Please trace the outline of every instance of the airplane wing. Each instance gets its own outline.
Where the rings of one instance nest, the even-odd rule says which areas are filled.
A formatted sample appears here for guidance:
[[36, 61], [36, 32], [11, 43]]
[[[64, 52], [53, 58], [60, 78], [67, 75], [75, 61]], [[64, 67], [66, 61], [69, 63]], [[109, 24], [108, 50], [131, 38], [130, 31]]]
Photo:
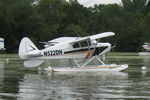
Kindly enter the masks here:
[[116, 35], [115, 34], [114, 32], [103, 32], [105, 33], [100, 33], [98, 34], [85, 37], [81, 37], [77, 39], [72, 42], [69, 43], [73, 44], [74, 43], [83, 41], [88, 40], [94, 40], [107, 37], [112, 36]]
[[146, 45], [150, 45], [150, 43], [143, 43]]
[[114, 32], [103, 32], [105, 33], [100, 33], [95, 35], [89, 36], [88, 37], [92, 40], [94, 40], [107, 37], [112, 36], [116, 35], [115, 34]]
[[71, 44], [84, 41], [89, 40], [91, 39], [88, 37], [83, 37], [79, 38], [69, 43]]

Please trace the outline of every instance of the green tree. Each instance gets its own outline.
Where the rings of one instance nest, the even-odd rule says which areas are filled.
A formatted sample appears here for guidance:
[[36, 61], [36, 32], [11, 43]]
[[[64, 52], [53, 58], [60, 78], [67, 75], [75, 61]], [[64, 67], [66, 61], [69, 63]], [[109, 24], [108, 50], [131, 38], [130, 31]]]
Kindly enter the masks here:
[[64, 32], [63, 32], [65, 36], [72, 36], [77, 37], [78, 36], [79, 37], [84, 36], [85, 32], [80, 26], [72, 24], [69, 24], [69, 25], [65, 27]]

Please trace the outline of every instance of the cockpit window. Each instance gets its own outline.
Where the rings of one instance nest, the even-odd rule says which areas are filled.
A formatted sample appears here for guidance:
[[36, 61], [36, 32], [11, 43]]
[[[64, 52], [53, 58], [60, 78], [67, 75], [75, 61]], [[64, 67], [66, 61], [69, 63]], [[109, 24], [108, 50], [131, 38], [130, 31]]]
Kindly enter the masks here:
[[89, 41], [84, 41], [73, 44], [73, 48], [78, 48], [91, 46], [91, 42], [88, 40]]
[[83, 47], [87, 47], [88, 46], [87, 41], [83, 41], [85, 42], [80, 42], [82, 48]]
[[75, 43], [73, 46], [73, 48], [80, 48], [80, 47], [79, 43]]

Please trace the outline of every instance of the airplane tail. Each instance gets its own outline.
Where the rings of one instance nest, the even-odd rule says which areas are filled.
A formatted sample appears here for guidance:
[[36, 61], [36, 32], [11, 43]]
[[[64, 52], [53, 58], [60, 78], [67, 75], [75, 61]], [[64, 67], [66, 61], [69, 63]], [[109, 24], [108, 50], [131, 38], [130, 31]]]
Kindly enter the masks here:
[[[40, 51], [29, 38], [25, 37], [21, 40], [19, 48], [19, 52], [17, 53], [19, 53], [19, 57], [22, 59], [30, 59], [36, 57], [39, 57], [40, 55]], [[28, 60], [28, 63], [26, 60], [24, 63], [25, 66], [28, 67], [32, 67], [37, 66], [43, 63], [44, 61], [45, 60], [38, 61], [41, 59], [37, 59], [35, 58], [35, 60], [31, 59], [33, 60]]]
[[40, 54], [40, 51], [38, 49], [29, 38], [25, 37], [21, 40], [19, 48], [19, 57], [22, 59], [26, 59], [30, 57], [31, 56], [35, 56]]

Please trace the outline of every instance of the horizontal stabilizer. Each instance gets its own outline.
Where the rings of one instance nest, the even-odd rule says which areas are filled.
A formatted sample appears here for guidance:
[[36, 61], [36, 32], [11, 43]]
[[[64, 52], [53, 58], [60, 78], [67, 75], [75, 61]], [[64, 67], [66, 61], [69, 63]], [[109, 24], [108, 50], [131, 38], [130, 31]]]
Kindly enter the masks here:
[[24, 66], [27, 67], [35, 67], [40, 65], [45, 61], [43, 60], [26, 60], [28, 61], [24, 61]]

